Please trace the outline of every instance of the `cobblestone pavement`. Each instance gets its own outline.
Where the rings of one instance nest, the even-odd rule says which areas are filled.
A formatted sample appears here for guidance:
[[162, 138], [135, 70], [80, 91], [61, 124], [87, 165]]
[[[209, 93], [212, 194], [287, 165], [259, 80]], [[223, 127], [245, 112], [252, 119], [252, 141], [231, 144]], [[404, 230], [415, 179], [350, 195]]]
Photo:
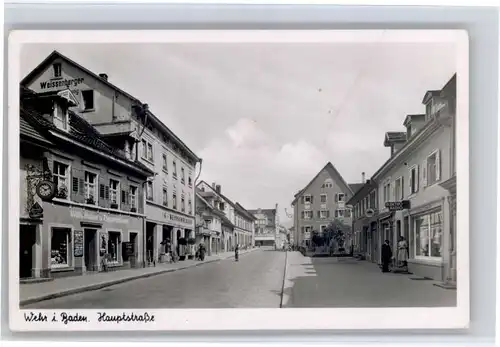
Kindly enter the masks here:
[[278, 308], [280, 304], [285, 262], [285, 252], [260, 250], [246, 254], [237, 262], [232, 259], [227, 259], [197, 267], [124, 283], [99, 290], [87, 292], [26, 305], [22, 308], [59, 309], [65, 309], [122, 308], [126, 309], [143, 308]]
[[364, 261], [360, 261], [350, 258], [311, 258], [302, 256], [299, 252], [288, 252], [288, 263], [283, 302], [283, 307], [367, 307], [443, 307], [456, 306], [456, 291], [443, 289], [433, 285], [434, 281], [420, 280], [411, 280], [409, 275], [382, 273], [376, 264]]

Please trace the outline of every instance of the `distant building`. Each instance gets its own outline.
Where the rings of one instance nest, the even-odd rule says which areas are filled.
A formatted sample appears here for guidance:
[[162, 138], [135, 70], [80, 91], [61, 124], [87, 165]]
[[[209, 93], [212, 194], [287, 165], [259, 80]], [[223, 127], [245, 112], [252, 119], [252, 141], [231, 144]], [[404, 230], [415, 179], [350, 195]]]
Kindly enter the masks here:
[[276, 246], [276, 239], [279, 231], [278, 227], [279, 223], [278, 204], [276, 204], [274, 209], [260, 209], [248, 210], [256, 217], [255, 226], [255, 246]]
[[[333, 165], [329, 161], [308, 184], [295, 195], [292, 204], [294, 208], [294, 222], [295, 234], [293, 238], [296, 245], [307, 247], [311, 245], [312, 232], [317, 231], [320, 235], [333, 219], [338, 219], [351, 229], [352, 223], [351, 208], [345, 203], [353, 196], [353, 191], [351, 187], [343, 178]], [[354, 189], [358, 189], [355, 185]]]

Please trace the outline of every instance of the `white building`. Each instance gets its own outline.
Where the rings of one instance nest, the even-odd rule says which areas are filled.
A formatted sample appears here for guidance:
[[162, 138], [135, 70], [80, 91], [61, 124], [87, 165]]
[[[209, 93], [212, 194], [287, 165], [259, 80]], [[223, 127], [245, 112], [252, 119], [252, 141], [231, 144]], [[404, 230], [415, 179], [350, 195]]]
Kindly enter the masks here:
[[260, 246], [273, 246], [278, 245], [276, 241], [279, 233], [279, 221], [278, 204], [276, 204], [274, 209], [263, 209], [261, 208], [248, 211], [256, 217], [255, 226], [255, 245]]
[[426, 93], [423, 102], [426, 107], [426, 115], [408, 115], [404, 123], [407, 129], [406, 133], [386, 133], [385, 145], [391, 148], [391, 158], [373, 175], [372, 180], [378, 183], [378, 214], [379, 246], [385, 238], [390, 241], [394, 251], [397, 252], [397, 244], [400, 234], [409, 242], [409, 271], [417, 275], [443, 281], [452, 281], [451, 255], [455, 249], [455, 234], [452, 222], [453, 207], [450, 203], [450, 193], [440, 185], [454, 176], [453, 151], [454, 153], [453, 120], [455, 116], [455, 77], [453, 77], [441, 91], [430, 91]]

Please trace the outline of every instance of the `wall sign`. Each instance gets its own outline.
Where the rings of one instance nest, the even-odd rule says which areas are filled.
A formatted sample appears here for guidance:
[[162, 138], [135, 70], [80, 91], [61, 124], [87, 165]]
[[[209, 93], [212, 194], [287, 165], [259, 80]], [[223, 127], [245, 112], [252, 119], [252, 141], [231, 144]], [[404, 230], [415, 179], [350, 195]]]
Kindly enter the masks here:
[[29, 214], [30, 218], [37, 219], [42, 218], [43, 216], [43, 208], [37, 203], [39, 202], [35, 202], [31, 208], [30, 207]]
[[164, 212], [163, 215], [164, 219], [168, 220], [175, 224], [175, 223], [179, 223], [184, 224], [187, 226], [192, 227], [194, 222], [193, 219], [184, 217], [179, 215], [171, 214], [173, 213]]
[[84, 249], [84, 235], [83, 230], [75, 230], [74, 233], [74, 257], [83, 257]]
[[70, 210], [70, 214], [72, 218], [100, 222], [105, 222], [123, 224], [128, 224], [130, 219], [126, 218], [117, 216], [113, 216], [103, 212], [99, 213], [95, 211], [72, 208]]
[[47, 89], [57, 89], [63, 87], [67, 88], [74, 87], [75, 87], [84, 82], [84, 78], [75, 78], [73, 79], [68, 79], [52, 80], [44, 81], [40, 82], [40, 89], [44, 90]]
[[410, 207], [410, 201], [408, 200], [401, 200], [403, 201], [387, 202], [385, 203], [385, 207], [389, 209], [389, 211], [397, 211], [407, 209], [411, 208]]

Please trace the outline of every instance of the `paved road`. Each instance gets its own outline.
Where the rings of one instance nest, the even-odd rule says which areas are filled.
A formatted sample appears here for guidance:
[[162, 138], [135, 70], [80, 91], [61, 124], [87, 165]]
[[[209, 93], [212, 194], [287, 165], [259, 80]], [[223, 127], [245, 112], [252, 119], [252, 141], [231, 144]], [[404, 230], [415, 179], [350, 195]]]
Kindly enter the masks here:
[[208, 264], [198, 267], [133, 281], [99, 290], [37, 303], [24, 307], [27, 308], [54, 309], [65, 309], [122, 308], [126, 309], [141, 308], [278, 308], [280, 304], [285, 262], [285, 252], [259, 250], [241, 256], [239, 263], [231, 259]]
[[319, 307], [421, 307], [456, 306], [456, 291], [444, 289], [434, 286], [432, 281], [425, 281], [411, 280], [409, 275], [382, 273], [375, 264], [364, 261], [358, 261], [351, 258], [313, 258], [305, 257], [297, 252], [289, 252], [288, 257], [287, 278], [285, 284], [283, 308]]

